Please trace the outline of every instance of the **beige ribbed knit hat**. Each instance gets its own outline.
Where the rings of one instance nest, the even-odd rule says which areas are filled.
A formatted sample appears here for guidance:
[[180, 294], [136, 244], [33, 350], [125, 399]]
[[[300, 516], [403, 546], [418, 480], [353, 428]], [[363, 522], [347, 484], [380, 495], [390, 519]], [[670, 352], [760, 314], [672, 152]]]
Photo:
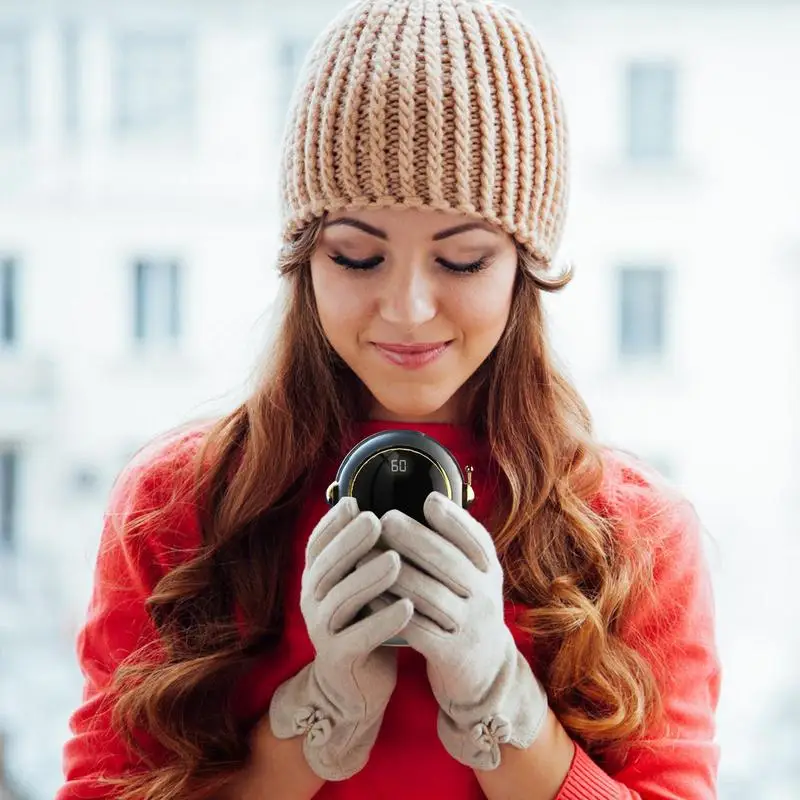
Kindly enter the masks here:
[[541, 261], [544, 272], [550, 268], [561, 238], [568, 195], [567, 131], [562, 101], [554, 75], [531, 28], [512, 9], [484, 0], [359, 0], [347, 6], [323, 32], [312, 47], [295, 91], [284, 139], [281, 178], [284, 240], [289, 241], [307, 221], [328, 211], [359, 207], [426, 207], [478, 215], [504, 229]]

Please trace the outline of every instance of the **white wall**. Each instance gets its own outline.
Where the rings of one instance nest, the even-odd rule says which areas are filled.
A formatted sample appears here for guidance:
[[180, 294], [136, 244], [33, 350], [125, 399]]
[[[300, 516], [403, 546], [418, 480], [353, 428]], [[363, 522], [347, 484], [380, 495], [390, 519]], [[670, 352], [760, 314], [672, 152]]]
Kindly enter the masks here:
[[[261, 317], [273, 297], [277, 229], [276, 120], [269, 110], [274, 98], [274, 32], [255, 3], [162, 4], [133, 2], [115, 11], [106, 4], [60, 3], [58, 9], [33, 4], [0, 10], [0, 25], [10, 17], [26, 20], [33, 34], [34, 134], [26, 146], [0, 149], [0, 249], [22, 256], [24, 305], [20, 346], [0, 356], [2, 383], [0, 438], [19, 442], [23, 452], [20, 550], [13, 573], [7, 569], [3, 606], [18, 634], [0, 660], [0, 723], [14, 729], [7, 754], [18, 777], [36, 788], [36, 796], [52, 796], [59, 781], [60, 747], [66, 735], [66, 717], [79, 702], [79, 680], [73, 654], [73, 637], [84, 614], [103, 511], [111, 482], [133, 449], [161, 430], [194, 416], [234, 405], [262, 342]], [[195, 32], [197, 49], [197, 121], [190, 137], [173, 145], [120, 141], [111, 125], [114, 32], [126, 26], [187, 28]], [[131, 259], [150, 254], [179, 258], [186, 266], [182, 341], [176, 351], [148, 352], [136, 347], [132, 337]], [[73, 142], [62, 134], [60, 100], [60, 20], [66, 16], [77, 21], [81, 36], [81, 131]], [[32, 372], [40, 356], [53, 362], [54, 392], [32, 408], [13, 377]], [[95, 487], [77, 491], [74, 472], [79, 467], [97, 472]], [[45, 584], [50, 602], [35, 602]]]
[[[796, 645], [793, 581], [797, 558], [797, 504], [799, 391], [800, 229], [797, 214], [800, 198], [800, 118], [796, 101], [800, 61], [800, 3], [577, 3], [543, 33], [566, 95], [574, 152], [574, 190], [566, 246], [577, 262], [577, 277], [562, 297], [547, 297], [565, 356], [594, 414], [600, 434], [647, 456], [664, 457], [674, 465], [675, 478], [694, 501], [714, 541], [709, 551], [717, 583], [719, 631], [725, 674], [719, 719], [725, 781], [732, 784], [770, 764], [769, 736], [758, 736], [759, 746], [744, 732], [758, 729], [765, 707], [791, 683], [797, 686]], [[620, 158], [624, 119], [622, 68], [628, 60], [642, 56], [662, 56], [678, 61], [681, 157], [675, 169], [635, 171]], [[621, 261], [665, 261], [674, 267], [674, 305], [670, 318], [670, 369], [627, 369], [615, 360], [614, 269]], [[782, 797], [780, 793], [761, 775], [759, 796]]]

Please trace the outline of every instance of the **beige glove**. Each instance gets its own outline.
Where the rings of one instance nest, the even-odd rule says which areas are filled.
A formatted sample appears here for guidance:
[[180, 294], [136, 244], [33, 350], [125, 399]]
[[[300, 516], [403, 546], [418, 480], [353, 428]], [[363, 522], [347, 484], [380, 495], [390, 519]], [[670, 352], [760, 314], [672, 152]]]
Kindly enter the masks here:
[[362, 769], [377, 737], [382, 717], [396, 683], [396, 650], [379, 646], [406, 627], [414, 611], [410, 600], [402, 599], [361, 620], [354, 621], [360, 611], [396, 581], [402, 564], [397, 553], [388, 550], [356, 569], [358, 562], [376, 544], [381, 530], [378, 518], [371, 512], [359, 513], [355, 498], [344, 497], [319, 521], [308, 542], [301, 591], [301, 608], [316, 655], [314, 661], [280, 686], [272, 698], [269, 711], [270, 724], [276, 737], [285, 739], [305, 734], [303, 753], [313, 772], [327, 780], [344, 780]]
[[[423, 510], [432, 530], [395, 509], [382, 516], [382, 544], [401, 554], [404, 563], [391, 594], [412, 600], [415, 611], [411, 621], [401, 634], [411, 646], [426, 657], [430, 685], [440, 706], [438, 735], [449, 753], [461, 763], [484, 771], [499, 766], [501, 742], [523, 749], [529, 747], [540, 732], [548, 710], [547, 696], [517, 646], [504, 620], [503, 575], [490, 534], [469, 513], [437, 491], [427, 497]], [[374, 609], [389, 607], [385, 596], [370, 605]]]

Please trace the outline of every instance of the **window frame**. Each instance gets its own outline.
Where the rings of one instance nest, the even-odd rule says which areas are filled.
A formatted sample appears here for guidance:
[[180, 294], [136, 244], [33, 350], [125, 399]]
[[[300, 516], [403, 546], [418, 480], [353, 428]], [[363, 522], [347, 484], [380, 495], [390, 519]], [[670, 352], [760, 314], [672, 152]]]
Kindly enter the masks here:
[[8, 554], [16, 552], [18, 546], [20, 510], [21, 460], [19, 449], [14, 443], [0, 441], [0, 553]]
[[[9, 126], [7, 130], [0, 126], [0, 145], [18, 144], [26, 141], [30, 138], [32, 131], [32, 68], [31, 37], [30, 30], [25, 26], [5, 24], [0, 24], [0, 49], [4, 39], [16, 44], [19, 50], [18, 81], [18, 92], [16, 116], [16, 123]], [[8, 98], [0, 97], [0, 103], [8, 103]]]
[[[199, 71], [197, 54], [198, 50], [195, 32], [190, 28], [168, 28], [143, 29], [133, 28], [120, 28], [114, 35], [113, 69], [112, 127], [117, 138], [126, 141], [186, 140], [191, 136], [196, 126]], [[167, 124], [157, 122], [158, 111], [154, 112], [153, 107], [136, 109], [131, 87], [135, 85], [136, 62], [137, 56], [141, 62], [143, 53], [134, 53], [136, 47], [151, 47], [151, 56], [154, 60], [148, 65], [151, 73], [158, 72], [159, 58], [163, 69], [163, 54], [155, 54], [155, 47], [180, 44], [185, 74], [181, 77], [184, 82], [183, 105], [180, 121]]]
[[[175, 347], [181, 343], [184, 335], [183, 322], [183, 297], [186, 267], [182, 259], [172, 256], [160, 256], [141, 255], [132, 258], [130, 262], [132, 290], [132, 338], [138, 347]], [[154, 303], [154, 292], [166, 292], [167, 296]], [[166, 314], [165, 318], [153, 320], [152, 314]]]
[[15, 347], [19, 344], [20, 332], [20, 267], [18, 258], [9, 254], [0, 254], [0, 349], [9, 349]]
[[[631, 163], [638, 164], [674, 162], [678, 154], [678, 129], [679, 71], [676, 63], [670, 59], [656, 59], [638, 58], [628, 61], [625, 71], [626, 119], [625, 157]], [[662, 98], [653, 97], [658, 92], [662, 92]]]
[[[626, 261], [617, 266], [616, 279], [617, 354], [620, 361], [663, 361], [667, 356], [669, 345], [669, 333], [668, 322], [672, 291], [672, 268], [663, 262], [650, 261], [637, 263]], [[627, 329], [632, 325], [638, 325], [634, 315], [630, 314], [630, 303], [637, 303], [641, 301], [641, 288], [639, 298], [626, 296], [626, 291], [637, 292], [628, 282], [628, 276], [640, 276], [644, 274], [657, 275], [660, 282], [657, 292], [659, 296], [658, 319], [652, 340], [657, 344], [650, 347], [651, 333], [648, 329], [646, 336], [647, 340], [644, 346], [630, 344], [637, 338], [642, 338], [640, 334], [633, 334]], [[649, 286], [646, 290], [649, 294], [652, 290]]]

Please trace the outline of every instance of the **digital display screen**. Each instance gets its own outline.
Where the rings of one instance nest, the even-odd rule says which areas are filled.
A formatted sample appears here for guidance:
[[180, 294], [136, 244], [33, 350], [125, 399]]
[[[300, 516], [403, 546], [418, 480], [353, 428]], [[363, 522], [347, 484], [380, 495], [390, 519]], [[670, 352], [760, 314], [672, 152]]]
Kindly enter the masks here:
[[374, 455], [363, 464], [355, 477], [353, 493], [361, 510], [371, 510], [379, 517], [390, 509], [398, 509], [424, 524], [427, 524], [422, 510], [424, 502], [431, 491], [438, 491], [449, 497], [447, 484], [441, 470], [429, 457], [412, 450], [392, 449]]

